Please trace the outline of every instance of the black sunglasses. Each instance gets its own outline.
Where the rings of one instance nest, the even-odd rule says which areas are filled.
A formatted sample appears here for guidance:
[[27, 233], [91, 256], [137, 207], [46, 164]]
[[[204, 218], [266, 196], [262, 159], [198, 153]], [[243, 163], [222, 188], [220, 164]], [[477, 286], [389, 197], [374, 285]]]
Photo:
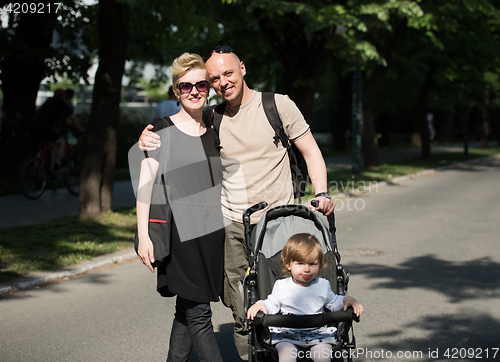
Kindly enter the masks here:
[[193, 84], [189, 82], [182, 82], [178, 84], [178, 88], [182, 94], [190, 93], [194, 86], [200, 92], [204, 92], [208, 91], [210, 87], [210, 83], [206, 80], [201, 80], [203, 81], [198, 81], [197, 83]]
[[223, 46], [218, 46], [213, 49], [206, 52], [203, 58], [204, 63], [205, 62], [211, 57], [214, 52], [216, 53], [223, 54], [234, 53], [234, 51], [228, 46], [221, 45]]

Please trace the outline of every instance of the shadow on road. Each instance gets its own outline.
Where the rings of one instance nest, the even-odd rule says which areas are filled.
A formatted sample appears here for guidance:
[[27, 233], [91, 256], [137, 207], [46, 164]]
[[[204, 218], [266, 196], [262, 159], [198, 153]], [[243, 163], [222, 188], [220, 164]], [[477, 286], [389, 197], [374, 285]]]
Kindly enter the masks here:
[[[436, 360], [435, 356], [442, 360], [454, 359], [463, 360], [493, 360], [496, 352], [496, 359], [500, 358], [500, 352], [498, 344], [498, 331], [500, 327], [499, 321], [484, 313], [475, 313], [469, 310], [463, 310], [463, 313], [434, 316], [421, 316], [419, 320], [406, 325], [400, 330], [396, 330], [381, 334], [374, 334], [370, 336], [381, 338], [386, 342], [378, 344], [374, 351], [392, 351], [394, 358], [397, 351], [403, 351], [407, 354], [406, 358], [398, 360]], [[425, 336], [419, 338], [403, 339], [395, 337], [410, 328], [423, 330]]]
[[220, 349], [221, 354], [223, 361], [235, 361], [240, 360], [234, 344], [233, 333], [233, 323], [226, 323], [218, 326], [219, 331], [215, 333], [217, 343]]
[[384, 279], [385, 281], [373, 284], [372, 289], [385, 288], [395, 289], [420, 288], [431, 290], [443, 294], [449, 298], [450, 302], [456, 303], [464, 300], [482, 298], [500, 298], [500, 284], [497, 279], [500, 274], [500, 263], [494, 262], [488, 257], [462, 262], [456, 262], [438, 259], [432, 254], [413, 258], [394, 267], [375, 264], [364, 265], [355, 263], [349, 264], [349, 271], [354, 275], [363, 274], [372, 279]]

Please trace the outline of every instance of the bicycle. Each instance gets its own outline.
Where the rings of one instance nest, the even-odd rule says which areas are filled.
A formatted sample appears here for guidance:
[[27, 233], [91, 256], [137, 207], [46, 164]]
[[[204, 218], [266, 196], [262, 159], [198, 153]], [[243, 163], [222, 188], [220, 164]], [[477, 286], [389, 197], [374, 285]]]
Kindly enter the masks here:
[[[22, 193], [29, 199], [37, 199], [42, 196], [47, 186], [48, 182], [52, 182], [57, 187], [59, 174], [55, 174], [51, 169], [50, 154], [56, 145], [50, 144], [41, 146], [37, 156], [28, 156], [22, 163], [19, 169], [18, 178]], [[66, 187], [70, 193], [76, 196], [79, 195], [80, 172], [82, 164], [81, 160], [76, 156], [73, 145], [67, 143], [63, 153], [61, 164], [66, 170], [64, 173], [65, 183]]]

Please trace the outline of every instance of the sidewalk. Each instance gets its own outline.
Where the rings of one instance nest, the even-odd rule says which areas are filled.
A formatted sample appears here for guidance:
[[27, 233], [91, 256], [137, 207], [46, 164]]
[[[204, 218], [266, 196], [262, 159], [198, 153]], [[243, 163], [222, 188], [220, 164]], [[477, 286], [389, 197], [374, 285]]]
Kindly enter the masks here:
[[[416, 158], [418, 158], [421, 154], [421, 147], [407, 147], [407, 148], [384, 150], [380, 150], [380, 162], [385, 163]], [[329, 172], [352, 167], [352, 155], [348, 155], [324, 158]], [[454, 144], [452, 145], [433, 145], [431, 150], [432, 154], [463, 152], [464, 149], [463, 144]], [[479, 143], [474, 143], [469, 146], [469, 148], [474, 148], [479, 147]]]
[[[22, 195], [13, 195], [0, 197], [0, 228], [12, 226], [29, 225], [37, 224], [55, 218], [78, 214], [78, 197], [73, 196], [65, 188], [56, 190], [47, 190], [39, 200], [28, 200]], [[0, 284], [0, 296], [12, 292], [44, 284], [62, 278], [66, 278], [110, 265], [114, 263], [131, 259], [137, 256], [134, 250], [126, 250], [116, 253], [102, 256], [79, 264], [75, 266], [54, 271], [33, 273], [28, 276], [8, 285]], [[135, 198], [130, 181], [115, 182], [112, 209], [135, 206]], [[414, 158], [420, 156], [420, 147], [410, 147], [394, 150], [381, 151], [380, 155], [381, 163]], [[325, 159], [329, 171], [351, 167], [351, 155], [331, 157]], [[460, 152], [464, 149], [462, 145], [451, 145], [449, 146], [433, 146], [432, 153]], [[421, 172], [417, 175], [408, 175], [401, 178], [400, 182], [413, 178], [432, 174], [435, 171]], [[399, 180], [392, 180], [394, 184]], [[470, 145], [474, 147], [478, 145]]]
[[[55, 189], [48, 189], [38, 200], [29, 200], [21, 194], [5, 196], [0, 197], [0, 228], [12, 226], [31, 225], [40, 223], [52, 219], [72, 215], [77, 215], [79, 210], [78, 197], [73, 195], [65, 188]], [[112, 202], [112, 208], [115, 209], [126, 207], [131, 207], [135, 205], [135, 197], [130, 181], [120, 181], [114, 183], [114, 190]]]

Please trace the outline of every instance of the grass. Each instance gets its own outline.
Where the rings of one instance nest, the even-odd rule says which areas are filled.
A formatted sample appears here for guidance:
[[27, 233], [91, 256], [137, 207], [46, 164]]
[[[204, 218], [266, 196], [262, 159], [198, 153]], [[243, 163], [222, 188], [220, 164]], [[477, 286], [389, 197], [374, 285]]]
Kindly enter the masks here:
[[[463, 152], [454, 153], [434, 154], [429, 160], [413, 159], [381, 164], [378, 169], [361, 169], [361, 175], [353, 176], [351, 169], [346, 169], [328, 172], [327, 176], [328, 180], [330, 194], [334, 195], [340, 193], [356, 191], [362, 192], [365, 187], [375, 182], [388, 181], [397, 177], [407, 175], [434, 168], [477, 158], [494, 155], [500, 153], [500, 147], [494, 147], [487, 149], [478, 149], [480, 148], [469, 149], [469, 153], [466, 157]], [[311, 198], [314, 196], [312, 187], [308, 185], [305, 198]]]
[[[338, 156], [351, 155], [351, 148], [349, 147], [342, 151], [334, 150], [330, 144], [326, 144], [322, 142], [318, 142], [318, 146], [320, 149], [324, 158], [334, 157]], [[379, 146], [379, 150], [392, 150], [405, 149], [413, 147], [416, 148], [421, 148], [418, 146], [414, 146], [407, 143], [395, 143], [388, 146]]]
[[0, 240], [0, 283], [10, 282], [31, 272], [46, 270], [52, 270], [67, 266], [74, 265], [97, 256], [115, 252], [132, 247], [136, 224], [135, 208], [105, 213], [96, 219], [80, 220], [75, 216], [61, 218], [40, 224], [27, 227], [17, 227], [3, 228]]

